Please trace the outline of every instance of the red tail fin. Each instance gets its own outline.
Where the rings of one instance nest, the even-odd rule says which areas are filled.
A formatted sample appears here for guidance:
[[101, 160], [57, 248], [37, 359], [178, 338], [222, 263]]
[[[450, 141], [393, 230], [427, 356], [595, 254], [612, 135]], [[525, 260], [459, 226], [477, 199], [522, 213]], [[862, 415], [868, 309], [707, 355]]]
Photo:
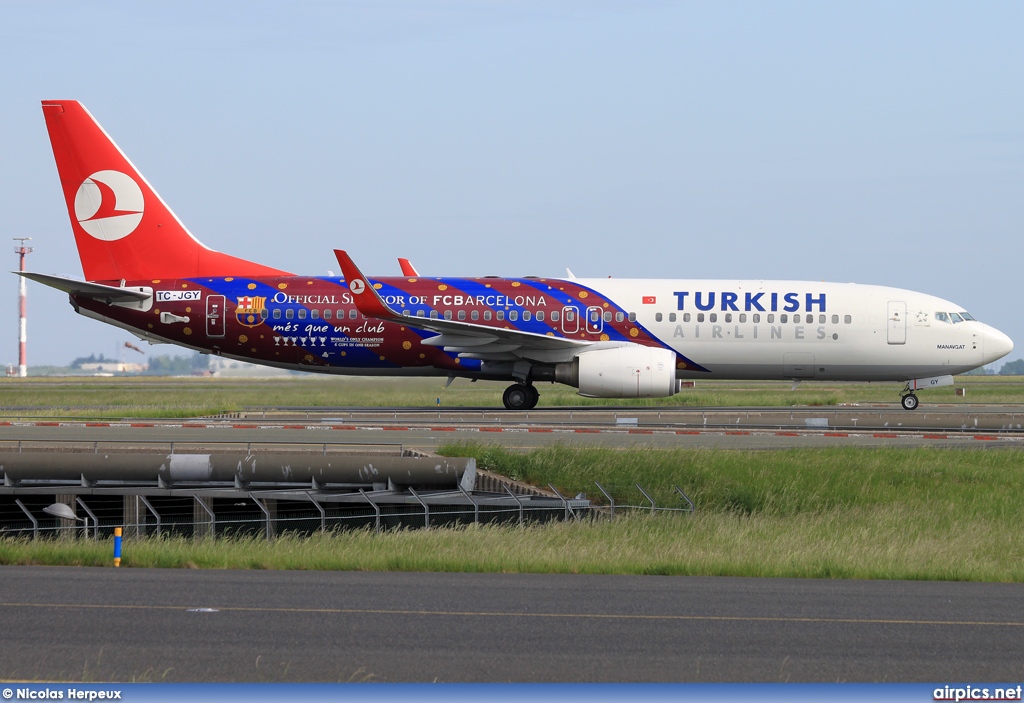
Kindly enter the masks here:
[[281, 275], [285, 272], [211, 250], [194, 238], [84, 107], [76, 101], [43, 101], [43, 110], [85, 277], [88, 281], [106, 281], [213, 276], [242, 276]]

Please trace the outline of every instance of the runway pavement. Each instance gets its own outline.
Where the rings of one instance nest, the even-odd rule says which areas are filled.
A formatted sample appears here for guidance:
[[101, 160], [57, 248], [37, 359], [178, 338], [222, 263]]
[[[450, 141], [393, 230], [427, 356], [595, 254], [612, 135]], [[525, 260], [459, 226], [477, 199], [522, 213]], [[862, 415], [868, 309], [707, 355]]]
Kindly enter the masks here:
[[0, 421], [0, 443], [7, 451], [18, 442], [68, 444], [114, 443], [184, 447], [268, 443], [283, 445], [347, 445], [393, 452], [406, 448], [432, 452], [441, 444], [459, 441], [497, 443], [507, 447], [527, 449], [562, 442], [611, 447], [648, 446], [658, 448], [693, 447], [760, 449], [843, 446], [901, 446], [1024, 447], [1024, 410], [1018, 406], [940, 406], [919, 412], [907, 412], [890, 406], [826, 408], [561, 408], [516, 412], [461, 408], [449, 409], [380, 408], [376, 409], [290, 409], [241, 413], [236, 417], [178, 421], [156, 420], [94, 421], [68, 420]]
[[7, 680], [190, 681], [1018, 681], [1024, 676], [1019, 653], [1024, 649], [1024, 585], [631, 576], [226, 571], [40, 567], [2, 567], [0, 609], [4, 643], [0, 677]]

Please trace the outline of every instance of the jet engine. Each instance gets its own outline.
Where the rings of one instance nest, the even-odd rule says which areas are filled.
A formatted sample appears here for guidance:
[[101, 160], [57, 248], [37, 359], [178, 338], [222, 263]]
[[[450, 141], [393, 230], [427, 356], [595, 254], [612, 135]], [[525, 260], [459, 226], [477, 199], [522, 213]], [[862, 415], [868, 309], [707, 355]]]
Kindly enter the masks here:
[[665, 397], [673, 395], [678, 391], [679, 385], [675, 375], [676, 354], [668, 349], [631, 344], [627, 346], [609, 348], [582, 352], [571, 364], [569, 384], [577, 387], [580, 395], [587, 397], [614, 398]]

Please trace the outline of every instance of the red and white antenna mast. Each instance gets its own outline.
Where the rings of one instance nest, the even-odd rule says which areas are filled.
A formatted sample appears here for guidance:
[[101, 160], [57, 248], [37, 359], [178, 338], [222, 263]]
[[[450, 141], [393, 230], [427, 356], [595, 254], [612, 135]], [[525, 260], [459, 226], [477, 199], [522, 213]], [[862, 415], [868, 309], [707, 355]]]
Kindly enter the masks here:
[[[27, 377], [27, 364], [26, 341], [27, 334], [26, 315], [26, 300], [27, 292], [26, 279], [21, 275], [19, 289], [19, 356], [18, 377]], [[24, 244], [32, 238], [26, 237], [12, 238], [21, 243], [14, 251], [20, 255], [20, 272], [26, 272], [25, 261], [26, 255], [32, 252], [33, 248]]]

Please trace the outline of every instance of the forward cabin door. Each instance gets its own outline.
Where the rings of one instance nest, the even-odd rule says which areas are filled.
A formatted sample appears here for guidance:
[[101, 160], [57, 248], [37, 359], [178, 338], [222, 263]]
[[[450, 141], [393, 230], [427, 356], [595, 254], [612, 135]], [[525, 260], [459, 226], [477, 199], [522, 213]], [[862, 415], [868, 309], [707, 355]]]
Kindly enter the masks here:
[[208, 338], [221, 338], [225, 337], [225, 296], [221, 295], [207, 295], [206, 312], [206, 332]]
[[890, 345], [901, 344], [906, 344], [906, 303], [901, 301], [888, 301], [888, 307], [887, 340]]

